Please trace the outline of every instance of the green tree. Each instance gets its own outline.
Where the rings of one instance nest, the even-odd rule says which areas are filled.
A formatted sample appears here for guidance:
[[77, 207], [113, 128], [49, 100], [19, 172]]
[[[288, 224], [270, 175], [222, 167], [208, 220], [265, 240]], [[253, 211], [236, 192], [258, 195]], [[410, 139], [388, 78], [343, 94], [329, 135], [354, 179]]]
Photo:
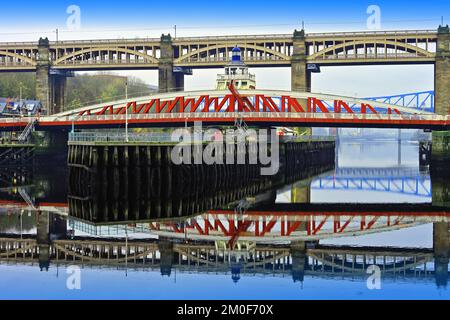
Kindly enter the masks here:
[[[125, 85], [128, 81], [128, 97], [135, 97], [145, 95], [156, 89], [136, 77], [125, 77], [107, 73], [92, 74], [94, 75], [81, 74], [67, 78], [66, 90], [65, 93], [66, 109], [71, 109], [80, 107], [86, 105], [122, 99], [125, 97]], [[19, 98], [20, 92], [20, 87], [22, 87], [22, 97], [25, 99], [36, 99], [35, 82], [35, 77], [34, 73], [7, 73], [5, 74], [0, 74], [0, 97]]]

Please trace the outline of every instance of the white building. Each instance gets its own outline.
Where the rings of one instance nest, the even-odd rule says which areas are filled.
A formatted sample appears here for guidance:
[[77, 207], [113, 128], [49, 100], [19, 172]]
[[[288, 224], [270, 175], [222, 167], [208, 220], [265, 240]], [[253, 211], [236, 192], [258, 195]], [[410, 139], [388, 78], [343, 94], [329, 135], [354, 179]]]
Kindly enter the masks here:
[[257, 88], [256, 87], [255, 75], [249, 73], [248, 68], [242, 60], [241, 57], [241, 49], [237, 46], [232, 49], [232, 59], [229, 64], [225, 68], [225, 74], [217, 74], [217, 79], [216, 90], [227, 90], [229, 84], [233, 81], [235, 89], [249, 90]]

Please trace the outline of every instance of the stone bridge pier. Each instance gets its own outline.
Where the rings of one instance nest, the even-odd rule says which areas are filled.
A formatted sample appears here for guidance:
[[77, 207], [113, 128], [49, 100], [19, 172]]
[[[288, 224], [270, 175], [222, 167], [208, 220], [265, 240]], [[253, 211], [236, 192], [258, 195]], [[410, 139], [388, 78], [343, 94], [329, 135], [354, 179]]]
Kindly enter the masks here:
[[[293, 52], [291, 60], [291, 90], [303, 92], [303, 91], [310, 92], [311, 90], [311, 73], [308, 69], [307, 65], [307, 56], [308, 56], [306, 40], [305, 36], [305, 32], [303, 29], [299, 31], [295, 30], [293, 36]], [[308, 102], [306, 99], [298, 99], [300, 105], [307, 109]], [[299, 128], [299, 132], [306, 132], [307, 134], [311, 134], [312, 130], [311, 128]]]
[[39, 253], [39, 266], [41, 271], [48, 271], [50, 263], [50, 216], [48, 212], [38, 212], [37, 221], [37, 242]]
[[292, 277], [294, 282], [298, 281], [303, 282], [304, 278], [305, 268], [307, 264], [306, 245], [306, 241], [293, 241], [290, 245], [290, 251], [292, 259]]
[[69, 73], [66, 71], [62, 71], [53, 69], [50, 61], [49, 38], [40, 38], [38, 44], [38, 56], [36, 70], [36, 98], [41, 101], [43, 107], [47, 112], [47, 114], [55, 114], [64, 111], [65, 103], [65, 97], [66, 79]]
[[433, 239], [434, 253], [435, 273], [435, 277], [436, 283], [438, 287], [446, 287], [448, 282], [448, 269], [449, 265], [450, 243], [450, 235], [449, 231], [450, 225], [448, 222], [437, 222], [433, 224]]
[[175, 254], [174, 250], [173, 243], [170, 239], [164, 238], [160, 238], [158, 243], [158, 247], [160, 252], [160, 267], [161, 275], [164, 276], [170, 276], [172, 269], [172, 267], [175, 261]]
[[159, 92], [164, 92], [184, 91], [184, 78], [185, 74], [191, 74], [190, 72], [182, 68], [174, 68], [174, 57], [182, 54], [178, 52], [179, 48], [173, 46], [172, 38], [170, 34], [166, 35], [162, 34], [160, 42], [160, 55], [158, 67], [158, 82]]
[[305, 34], [304, 30], [299, 31], [295, 30], [293, 36], [293, 54], [291, 60], [291, 91], [311, 91], [311, 72], [307, 68], [307, 50]]
[[[448, 25], [446, 26], [439, 26], [438, 31], [436, 54], [435, 71], [435, 113], [442, 115], [446, 115], [450, 114], [450, 30]], [[432, 162], [446, 162], [450, 161], [450, 131], [433, 131], [432, 138]]]
[[48, 212], [39, 211], [37, 214], [36, 239], [38, 247], [39, 253], [39, 266], [41, 271], [48, 271], [50, 265], [51, 251], [50, 249], [52, 241], [56, 239], [65, 238], [67, 235], [67, 226], [66, 219], [58, 215]]

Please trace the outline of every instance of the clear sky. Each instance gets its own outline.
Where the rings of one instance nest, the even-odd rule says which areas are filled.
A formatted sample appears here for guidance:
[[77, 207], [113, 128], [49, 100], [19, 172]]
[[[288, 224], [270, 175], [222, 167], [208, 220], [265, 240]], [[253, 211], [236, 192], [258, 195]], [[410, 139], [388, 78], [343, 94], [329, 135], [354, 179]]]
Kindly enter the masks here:
[[135, 271], [129, 270], [126, 277], [124, 270], [101, 269], [93, 268], [82, 268], [81, 290], [67, 290], [66, 283], [68, 277], [65, 267], [61, 266], [58, 271], [53, 264], [48, 272], [40, 272], [38, 266], [22, 266], [0, 265], [0, 273], [9, 277], [0, 277], [0, 287], [9, 289], [0, 291], [0, 299], [176, 299], [180, 300], [189, 299], [279, 299], [384, 299], [449, 299], [450, 293], [448, 288], [437, 288], [432, 275], [423, 280], [411, 278], [404, 280], [399, 276], [395, 281], [388, 279], [381, 278], [381, 290], [367, 290], [366, 278], [345, 278], [338, 276], [331, 278], [312, 276], [306, 275], [303, 283], [293, 282], [292, 276], [288, 274], [283, 277], [242, 275], [238, 283], [233, 283], [230, 273], [217, 275], [213, 273], [207, 274], [173, 272], [170, 278], [161, 276], [159, 270], [153, 271]]
[[[307, 32], [368, 30], [367, 22], [374, 13], [368, 11], [369, 6], [374, 5], [378, 6], [380, 11], [380, 30], [403, 29], [436, 29], [444, 17], [444, 25], [450, 21], [450, 0], [420, 1], [333, 1], [329, 0], [315, 1], [256, 1], [252, 0], [240, 1], [159, 1], [135, 0], [131, 2], [123, 1], [88, 1], [84, 0], [62, 1], [37, 1], [3, 2], [0, 10], [2, 17], [7, 18], [7, 28], [0, 29], [0, 41], [35, 41], [43, 35], [55, 41], [57, 28], [60, 40], [75, 39], [149, 37], [158, 37], [163, 33], [174, 33], [174, 25], [177, 25], [177, 36], [278, 33], [292, 33], [295, 28], [300, 29], [303, 21]], [[313, 90], [317, 91], [361, 96], [380, 95], [412, 91], [433, 89], [433, 66], [393, 66], [383, 67], [323, 68], [322, 73], [313, 75]], [[257, 75], [257, 87], [272, 89], [290, 89], [290, 73], [288, 68], [262, 69], [251, 70]], [[194, 76], [186, 78], [186, 90], [192, 90], [213, 88], [216, 76], [221, 70], [194, 70]], [[134, 75], [152, 84], [157, 84], [157, 73], [153, 71], [119, 72], [125, 75]]]
[[[381, 13], [381, 27], [385, 29], [436, 28], [441, 20], [441, 15], [450, 20], [450, 2], [445, 0], [423, 1], [410, 0], [388, 1], [339, 1], [321, 0], [320, 4], [316, 1], [274, 1], [270, 2], [250, 0], [242, 1], [190, 1], [174, 0], [169, 2], [161, 1], [135, 0], [131, 2], [123, 1], [87, 1], [83, 0], [63, 1], [53, 1], [43, 0], [37, 1], [6, 2], [1, 5], [2, 17], [12, 17], [8, 22], [9, 30], [2, 29], [1, 33], [20, 31], [41, 33], [42, 31], [60, 29], [62, 38], [71, 36], [65, 32], [68, 17], [67, 8], [72, 5], [79, 6], [81, 15], [81, 32], [93, 31], [89, 36], [105, 34], [124, 36], [123, 29], [135, 29], [128, 33], [140, 36], [159, 36], [161, 32], [173, 31], [173, 26], [177, 24], [179, 35], [217, 33], [292, 32], [295, 27], [299, 28], [304, 20], [307, 31], [361, 30], [367, 28], [367, 8], [371, 5], [379, 6]], [[107, 29], [122, 30], [106, 32]]]

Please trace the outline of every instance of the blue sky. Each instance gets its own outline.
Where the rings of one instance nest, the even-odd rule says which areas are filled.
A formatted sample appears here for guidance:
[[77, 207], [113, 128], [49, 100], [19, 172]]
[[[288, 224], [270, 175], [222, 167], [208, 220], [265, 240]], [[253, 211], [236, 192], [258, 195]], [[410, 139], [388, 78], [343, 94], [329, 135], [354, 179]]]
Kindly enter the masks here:
[[[8, 21], [8, 28], [0, 29], [0, 41], [37, 41], [40, 36], [47, 36], [51, 41], [56, 39], [56, 31], [58, 27], [60, 40], [106, 38], [112, 39], [142, 37], [158, 37], [163, 33], [174, 33], [173, 25], [177, 25], [177, 36], [186, 36], [277, 33], [291, 33], [296, 28], [300, 28], [304, 20], [306, 32], [362, 31], [367, 30], [367, 6], [378, 5], [381, 11], [381, 30], [402, 29], [437, 29], [443, 15], [445, 23], [450, 23], [450, 0], [424, 1], [338, 1], [322, 0], [319, 5], [317, 1], [226, 1], [152, 1], [136, 0], [132, 2], [122, 1], [88, 1], [84, 0], [62, 1], [37, 1], [3, 2], [0, 10], [3, 17], [11, 17]], [[433, 89], [433, 66], [395, 66], [322, 68], [322, 73], [313, 75], [313, 90], [317, 92], [364, 96], [386, 95]], [[257, 76], [257, 87], [263, 89], [290, 89], [290, 70], [286, 68], [259, 68], [251, 70]], [[194, 75], [186, 78], [185, 90], [214, 89], [216, 74], [222, 72], [220, 68], [208, 70], [194, 70]], [[76, 31], [68, 31], [66, 22], [70, 15], [66, 11], [70, 5], [77, 5], [80, 9], [80, 29]], [[118, 74], [138, 77], [151, 84], [157, 84], [157, 71], [123, 71]]]
[[[182, 273], [173, 269], [170, 277], [162, 277], [159, 270], [134, 271], [130, 270], [126, 275], [125, 270], [101, 269], [86, 267], [81, 270], [81, 290], [67, 290], [66, 283], [68, 277], [65, 266], [56, 267], [53, 262], [48, 272], [41, 272], [38, 266], [0, 264], [0, 287], [9, 289], [0, 291], [0, 299], [187, 299], [351, 299], [450, 299], [450, 287], [438, 288], [432, 275], [425, 279], [405, 278], [399, 276], [395, 281], [381, 276], [381, 290], [368, 290], [366, 284], [367, 277], [345, 278], [337, 275], [333, 278], [306, 275], [303, 284], [294, 281], [289, 273], [283, 277], [242, 275], [238, 283], [232, 283], [231, 274], [207, 274], [194, 272]], [[391, 246], [398, 247], [432, 247], [432, 224], [427, 224], [416, 227], [386, 233], [321, 241], [322, 244]]]
[[130, 271], [126, 277], [124, 270], [112, 270], [102, 269], [100, 273], [95, 269], [82, 269], [81, 278], [81, 290], [66, 290], [66, 283], [67, 277], [65, 267], [60, 267], [58, 272], [54, 266], [47, 272], [40, 272], [38, 266], [12, 266], [0, 265], [0, 287], [9, 289], [0, 292], [0, 299], [213, 299], [356, 299], [449, 299], [449, 287], [438, 289], [432, 277], [425, 280], [410, 279], [405, 281], [400, 279], [396, 281], [381, 279], [381, 290], [367, 290], [366, 279], [343, 279], [339, 277], [330, 279], [306, 276], [303, 285], [298, 282], [294, 283], [289, 274], [284, 277], [260, 276], [247, 276], [243, 275], [237, 284], [232, 282], [230, 274], [216, 274], [177, 273], [175, 279], [175, 270], [170, 278], [161, 276], [159, 270], [143, 272]]
[[378, 5], [381, 10], [382, 29], [403, 28], [436, 28], [440, 21], [442, 15], [450, 20], [450, 1], [444, 1], [353, 1], [321, 1], [319, 6], [316, 1], [281, 1], [271, 2], [250, 0], [238, 2], [234, 1], [186, 1], [174, 0], [170, 2], [137, 0], [132, 2], [120, 1], [87, 1], [83, 0], [65, 1], [34, 1], [8, 2], [2, 4], [2, 17], [16, 17], [20, 14], [20, 19], [13, 18], [7, 24], [11, 27], [7, 30], [3, 29], [1, 33], [50, 31], [59, 28], [63, 38], [68, 16], [66, 9], [71, 5], [77, 5], [81, 11], [81, 28], [85, 34], [94, 29], [99, 33], [106, 34], [105, 30], [121, 28], [128, 29], [136, 28], [135, 33], [145, 32], [157, 36], [164, 30], [171, 31], [173, 25], [177, 24], [179, 32], [189, 34], [210, 31], [230, 33], [230, 30], [255, 32], [271, 30], [289, 32], [295, 27], [300, 27], [303, 19], [308, 31], [358, 30], [366, 28], [367, 12], [368, 5]]

